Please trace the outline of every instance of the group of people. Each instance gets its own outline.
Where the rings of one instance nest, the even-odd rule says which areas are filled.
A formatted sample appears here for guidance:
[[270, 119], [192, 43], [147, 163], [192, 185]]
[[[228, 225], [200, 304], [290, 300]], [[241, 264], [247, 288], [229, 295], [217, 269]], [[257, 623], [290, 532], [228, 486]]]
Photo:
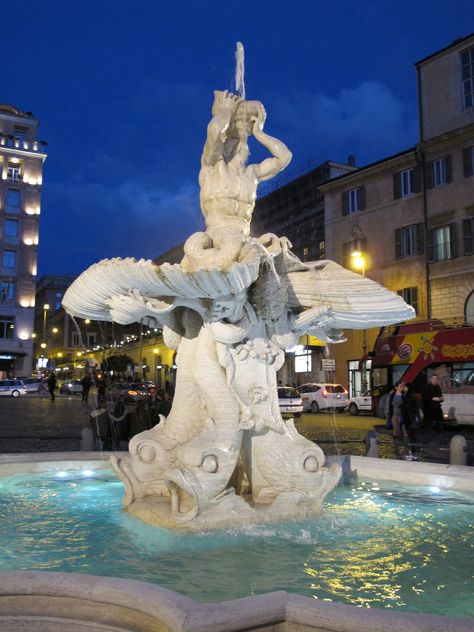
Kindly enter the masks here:
[[408, 440], [409, 451], [406, 457], [407, 460], [417, 460], [419, 451], [417, 429], [435, 430], [441, 430], [444, 426], [442, 406], [443, 398], [438, 376], [433, 374], [422, 393], [421, 404], [424, 415], [421, 415], [420, 403], [416, 395], [412, 384], [408, 384], [401, 382], [396, 384], [389, 397], [389, 404], [387, 421], [393, 432], [393, 436], [396, 441]]

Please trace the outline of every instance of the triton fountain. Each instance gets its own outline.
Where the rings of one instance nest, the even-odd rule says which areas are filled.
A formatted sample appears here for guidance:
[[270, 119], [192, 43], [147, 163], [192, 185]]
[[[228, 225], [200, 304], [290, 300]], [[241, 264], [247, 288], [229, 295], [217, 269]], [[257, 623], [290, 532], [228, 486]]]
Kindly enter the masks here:
[[[274, 177], [289, 164], [292, 156], [286, 145], [264, 131], [266, 113], [263, 104], [226, 91], [215, 91], [199, 175], [201, 206], [207, 228], [190, 236], [185, 243], [182, 263], [155, 265], [152, 261], [128, 259], [103, 260], [87, 269], [69, 288], [62, 303], [71, 316], [126, 324], [139, 321], [151, 327], [162, 327], [165, 344], [177, 350], [178, 373], [172, 412], [153, 428], [132, 438], [127, 458], [112, 458], [112, 466], [126, 487], [124, 503], [128, 510], [147, 522], [161, 526], [188, 529], [216, 528], [239, 523], [301, 518], [317, 513], [325, 496], [338, 483], [342, 470], [337, 463], [325, 469], [322, 449], [296, 432], [293, 420], [284, 420], [279, 412], [276, 375], [284, 360], [284, 350], [295, 345], [302, 334], [309, 333], [326, 342], [343, 342], [343, 328], [364, 329], [412, 319], [414, 312], [397, 294], [330, 261], [301, 262], [292, 252], [288, 239], [271, 234], [251, 237], [250, 228], [258, 184]], [[248, 140], [252, 135], [271, 155], [259, 164], [248, 164]], [[243, 47], [237, 50], [238, 86], [243, 94]]]

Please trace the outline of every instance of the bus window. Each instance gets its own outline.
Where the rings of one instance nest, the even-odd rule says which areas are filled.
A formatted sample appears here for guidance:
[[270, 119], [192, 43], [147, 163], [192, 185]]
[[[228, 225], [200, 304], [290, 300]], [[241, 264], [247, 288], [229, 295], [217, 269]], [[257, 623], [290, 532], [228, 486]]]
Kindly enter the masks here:
[[410, 366], [409, 364], [398, 364], [392, 366], [392, 385], [393, 385], [399, 382]]

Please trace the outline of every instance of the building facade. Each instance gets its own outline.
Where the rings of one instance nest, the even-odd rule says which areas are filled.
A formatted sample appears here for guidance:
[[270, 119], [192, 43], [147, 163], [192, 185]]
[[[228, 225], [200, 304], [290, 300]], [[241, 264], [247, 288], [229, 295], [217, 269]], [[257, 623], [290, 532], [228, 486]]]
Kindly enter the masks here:
[[43, 164], [46, 158], [44, 141], [37, 140], [38, 120], [29, 112], [23, 112], [10, 105], [0, 105], [0, 231], [1, 259], [0, 282], [0, 377], [30, 375], [33, 367], [33, 338], [36, 276], [37, 272], [37, 249], [39, 237], [39, 220], [41, 209], [41, 191], [43, 175]]
[[[474, 322], [474, 112], [473, 93], [474, 71], [474, 35], [470, 35], [417, 63], [420, 123], [420, 140], [414, 147], [320, 186], [325, 197], [327, 257], [350, 268], [359, 263], [359, 271], [399, 294], [415, 308], [418, 317]], [[352, 395], [361, 390], [366, 378], [359, 361], [372, 347], [377, 331], [348, 332], [348, 342], [342, 345], [332, 345], [330, 354], [336, 361], [336, 380], [349, 385]]]

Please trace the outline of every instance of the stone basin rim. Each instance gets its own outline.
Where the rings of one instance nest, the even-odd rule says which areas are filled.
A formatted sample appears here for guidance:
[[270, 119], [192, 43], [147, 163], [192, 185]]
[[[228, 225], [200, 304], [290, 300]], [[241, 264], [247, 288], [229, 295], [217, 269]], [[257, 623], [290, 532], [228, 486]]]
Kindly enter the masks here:
[[[35, 625], [34, 630], [62, 631], [73, 629], [86, 632], [92, 627], [96, 630], [139, 632], [222, 632], [268, 630], [276, 632], [397, 632], [401, 629], [411, 632], [442, 632], [448, 628], [453, 632], [471, 632], [474, 624], [472, 619], [362, 608], [350, 605], [319, 601], [312, 598], [280, 591], [221, 602], [203, 604], [161, 586], [134, 580], [74, 573], [42, 571], [0, 571], [0, 629], [15, 632], [28, 629], [25, 625]], [[327, 463], [340, 462], [344, 470], [343, 481], [355, 477], [424, 485], [435, 485], [449, 490], [474, 492], [474, 473], [471, 467], [426, 463], [407, 463], [399, 461], [345, 455], [341, 457], [327, 457]], [[63, 453], [0, 454], [0, 476], [48, 472], [61, 469], [78, 470], [86, 466], [101, 470], [109, 469], [110, 452], [61, 452]], [[106, 618], [99, 614], [105, 609], [98, 606], [106, 606]]]

